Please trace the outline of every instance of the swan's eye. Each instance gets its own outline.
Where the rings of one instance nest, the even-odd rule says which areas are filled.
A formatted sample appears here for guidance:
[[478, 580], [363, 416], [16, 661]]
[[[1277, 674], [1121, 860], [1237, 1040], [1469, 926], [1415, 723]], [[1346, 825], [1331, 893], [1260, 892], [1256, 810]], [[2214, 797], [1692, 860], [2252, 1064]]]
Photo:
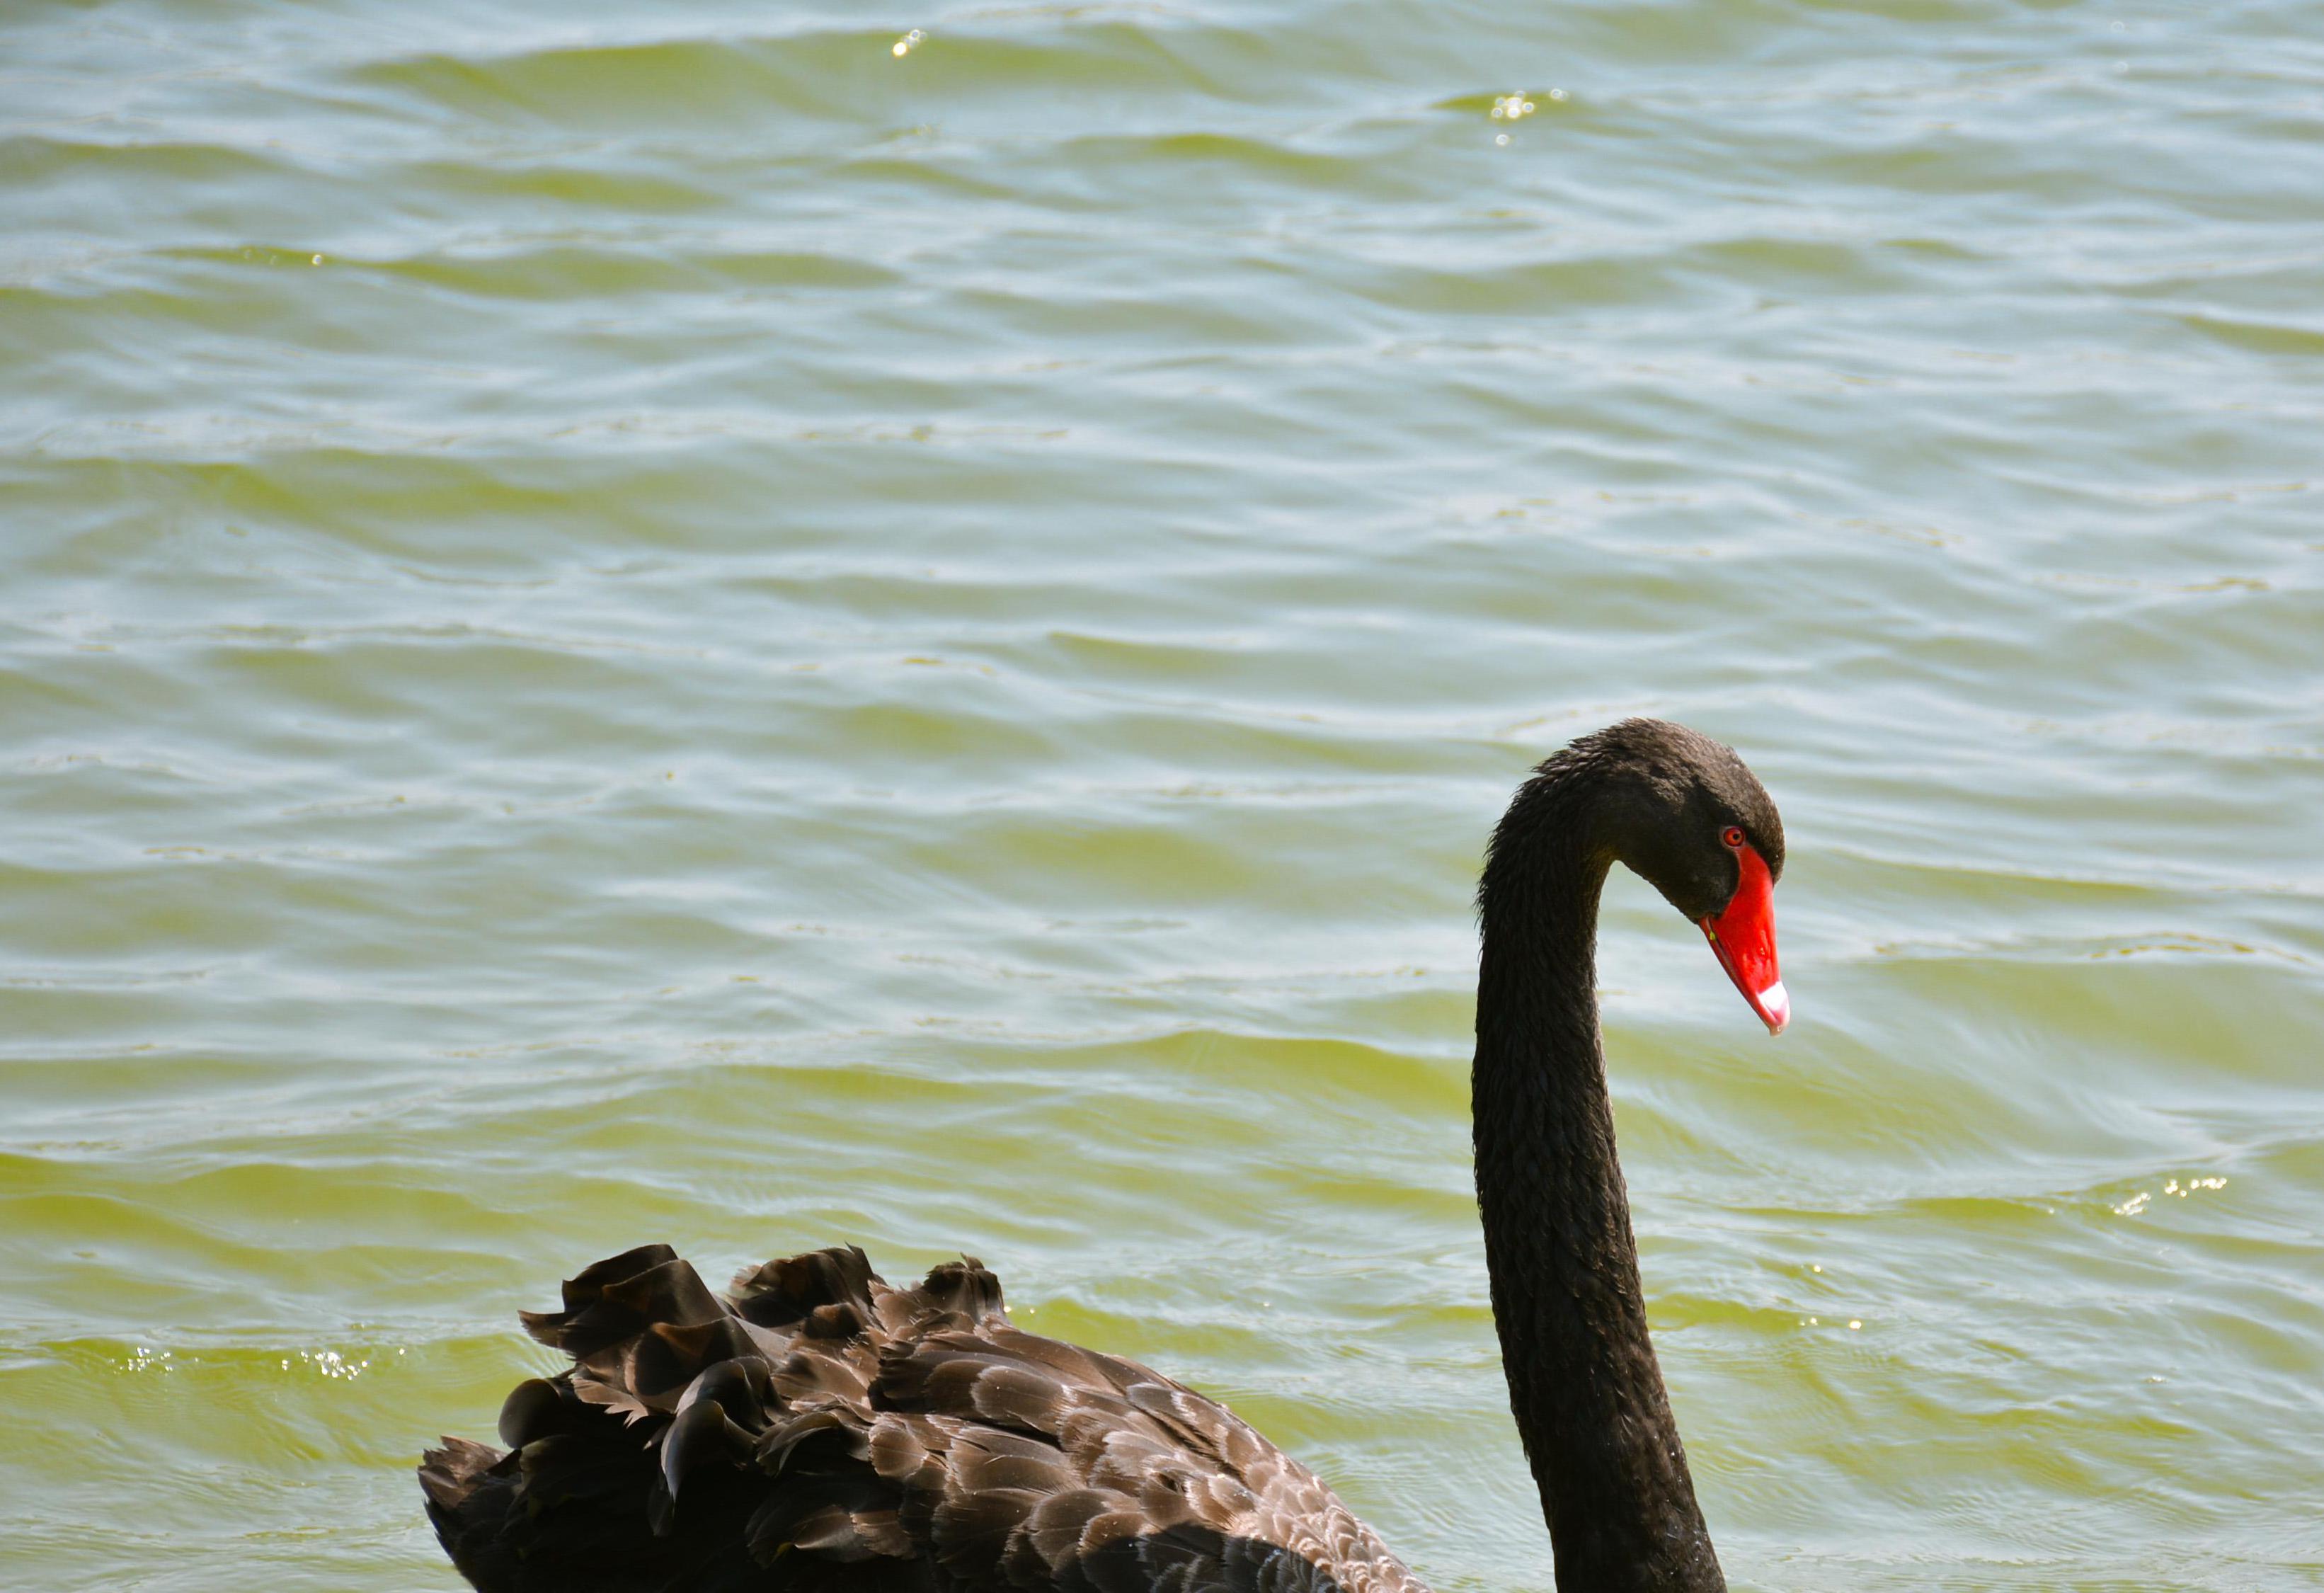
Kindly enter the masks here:
[[1722, 833], [1721, 839], [1728, 847], [1739, 849], [1745, 842], [1745, 835], [1739, 827], [1729, 826]]

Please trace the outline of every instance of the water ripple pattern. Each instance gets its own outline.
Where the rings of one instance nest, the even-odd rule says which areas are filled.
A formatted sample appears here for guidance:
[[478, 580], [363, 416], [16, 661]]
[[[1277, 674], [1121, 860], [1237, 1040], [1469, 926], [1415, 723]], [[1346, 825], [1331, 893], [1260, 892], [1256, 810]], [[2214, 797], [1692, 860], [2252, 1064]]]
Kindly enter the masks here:
[[1222, 1395], [1328, 1476], [1443, 1589], [1548, 1589], [1548, 1548], [1505, 1409], [1469, 1180], [1466, 1077], [1480, 847], [1512, 784], [1571, 733], [1637, 711], [1683, 718], [1741, 746], [1785, 806], [1793, 861], [1779, 899], [1795, 1027], [1770, 1043], [1687, 929], [1634, 879], [1612, 885], [1602, 962], [1609, 1048], [1654, 1321], [1715, 1537], [1741, 1590], [2322, 1588], [2324, 1035], [2324, 5], [1768, 0], [1209, 0], [595, 5], [23, 0], [0, 31], [0, 1583], [52, 1590], [451, 1589], [409, 1469], [438, 1432], [484, 1433], [506, 1385], [545, 1361], [512, 1321], [596, 1255], [666, 1238], [713, 1269], [842, 1240], [899, 1272], [968, 1249], [1001, 1272], [1022, 1321], [1134, 1355]]

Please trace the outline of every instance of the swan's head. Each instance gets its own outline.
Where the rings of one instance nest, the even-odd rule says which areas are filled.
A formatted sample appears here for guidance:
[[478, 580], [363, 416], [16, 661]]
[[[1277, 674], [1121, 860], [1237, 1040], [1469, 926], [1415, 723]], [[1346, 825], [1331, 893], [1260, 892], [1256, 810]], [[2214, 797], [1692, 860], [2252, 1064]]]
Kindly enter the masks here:
[[1561, 757], [1579, 755], [1591, 766], [1593, 826], [1600, 847], [1652, 884], [1675, 909], [1703, 930], [1722, 967], [1772, 1034], [1789, 1022], [1790, 1005], [1779, 973], [1771, 893], [1784, 868], [1784, 843], [1781, 819], [1766, 791], [1730, 747], [1683, 727], [1658, 720], [1631, 719], [1577, 742]]

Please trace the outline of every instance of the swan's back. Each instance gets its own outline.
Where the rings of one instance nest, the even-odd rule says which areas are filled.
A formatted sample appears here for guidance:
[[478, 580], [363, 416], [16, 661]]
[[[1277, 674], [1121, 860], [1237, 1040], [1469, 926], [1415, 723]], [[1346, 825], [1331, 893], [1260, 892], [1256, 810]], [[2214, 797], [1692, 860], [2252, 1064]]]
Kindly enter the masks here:
[[484, 1593], [968, 1593], [968, 1589], [1091, 1589], [1097, 1593], [1426, 1593], [1415, 1578], [1321, 1481], [1218, 1404], [1138, 1365], [1010, 1327], [998, 1279], [973, 1260], [937, 1267], [915, 1289], [888, 1286], [854, 1248], [812, 1252], [744, 1272], [721, 1300], [667, 1246], [649, 1246], [596, 1264], [564, 1286], [564, 1310], [524, 1318], [535, 1338], [574, 1357], [568, 1373], [519, 1385], [500, 1420], [508, 1454], [451, 1438], [420, 1469], [432, 1522], [456, 1566]]

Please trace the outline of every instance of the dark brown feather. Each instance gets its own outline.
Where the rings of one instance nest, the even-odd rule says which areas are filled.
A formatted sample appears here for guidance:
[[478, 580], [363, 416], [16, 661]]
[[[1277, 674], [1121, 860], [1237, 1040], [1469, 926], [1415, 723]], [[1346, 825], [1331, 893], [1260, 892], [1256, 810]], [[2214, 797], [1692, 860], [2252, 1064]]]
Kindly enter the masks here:
[[575, 1357], [567, 1373], [519, 1385], [501, 1416], [508, 1454], [454, 1438], [428, 1456], [420, 1474], [438, 1536], [463, 1574], [485, 1593], [973, 1593], [1074, 1589], [1100, 1593], [1425, 1593], [1416, 1579], [1319, 1480], [1216, 1403], [1136, 1364], [1022, 1332], [1008, 1325], [999, 1281], [973, 1258], [936, 1267], [918, 1288], [891, 1288], [854, 1248], [811, 1252], [745, 1271], [721, 1301], [666, 1246], [646, 1246], [592, 1265], [564, 1285], [563, 1310], [524, 1316], [533, 1336]]

